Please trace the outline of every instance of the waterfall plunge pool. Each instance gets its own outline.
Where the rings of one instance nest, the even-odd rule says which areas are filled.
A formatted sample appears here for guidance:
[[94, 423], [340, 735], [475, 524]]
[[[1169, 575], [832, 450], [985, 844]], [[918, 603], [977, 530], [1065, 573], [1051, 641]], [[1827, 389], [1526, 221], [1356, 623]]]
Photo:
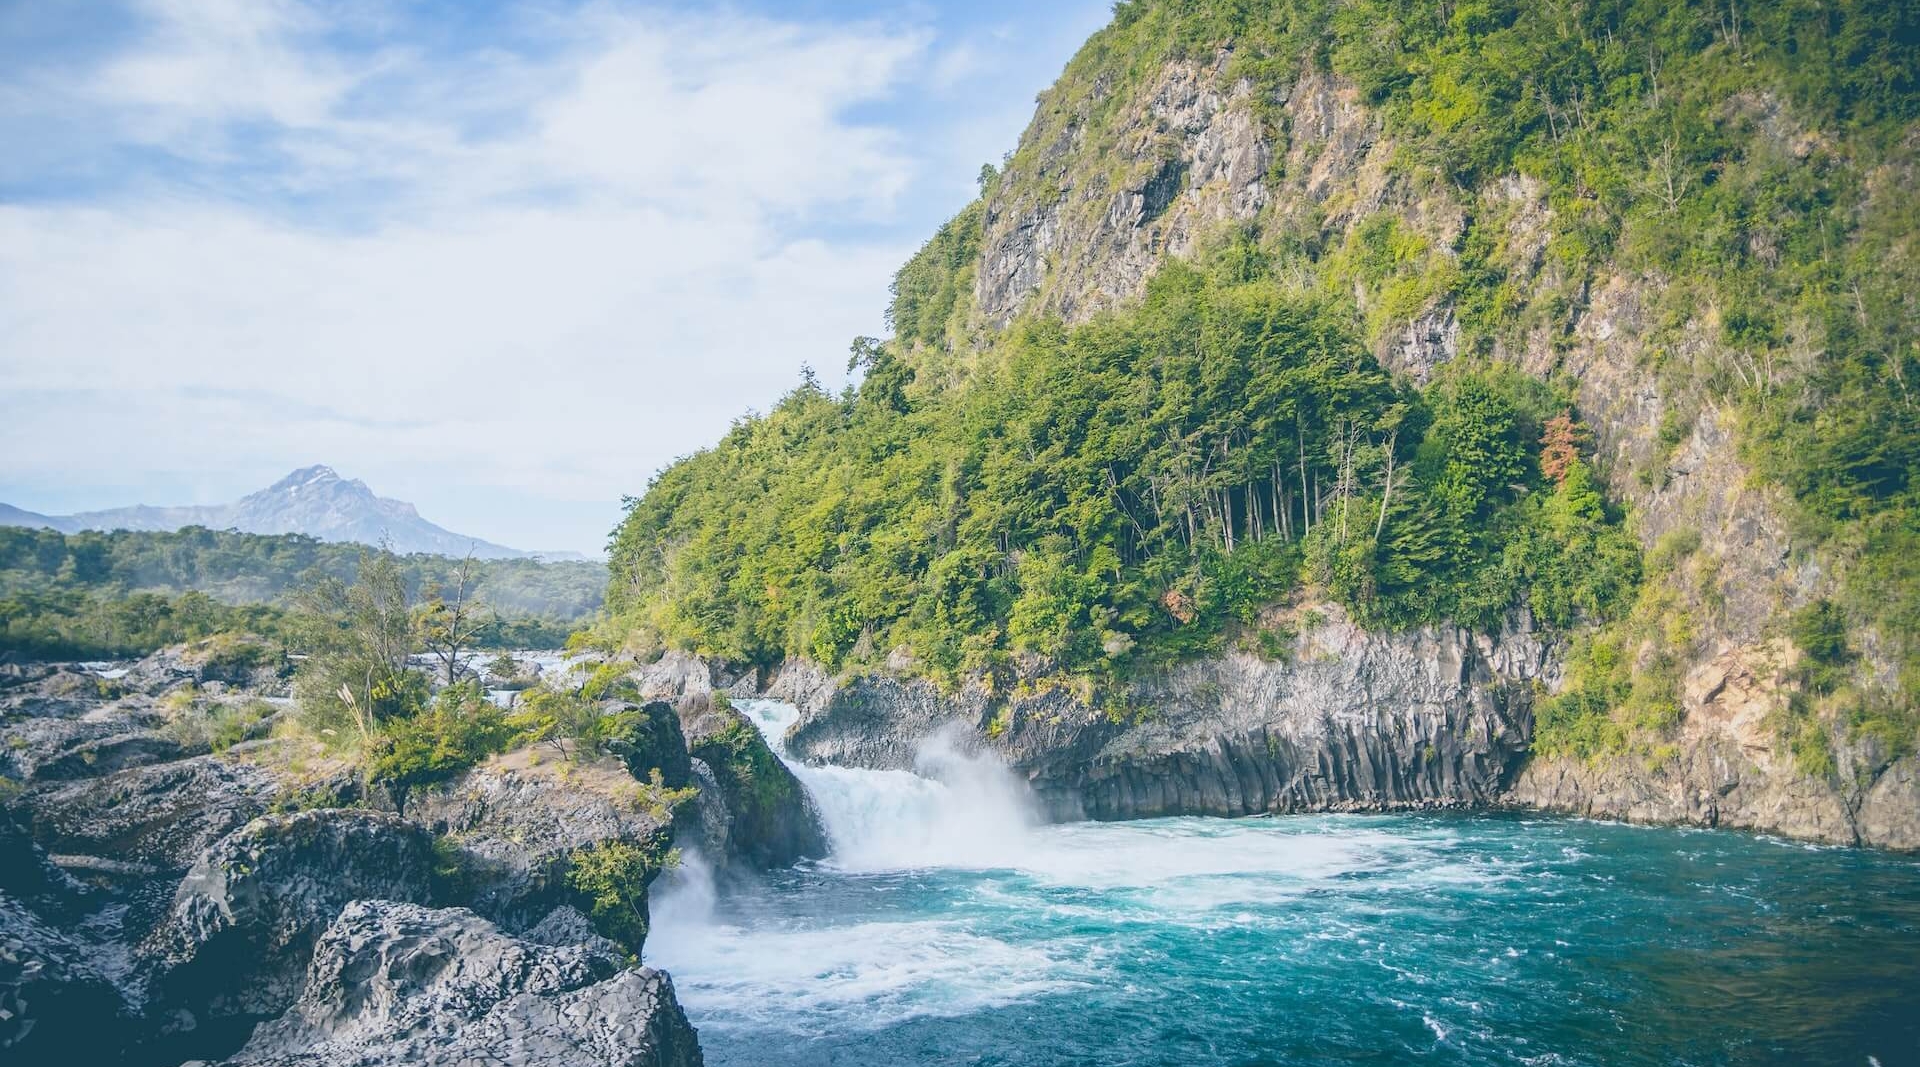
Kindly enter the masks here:
[[[1439, 1064], [1902, 1064], [1920, 1062], [1920, 864], [1908, 857], [1802, 845], [1732, 833], [1514, 816], [1305, 816], [1038, 825], [1012, 776], [933, 737], [923, 747], [917, 773], [793, 766], [826, 820], [834, 855], [716, 895], [697, 855], [660, 883], [647, 962], [670, 971], [711, 1065], [1285, 1065], [1424, 1062]], [[794, 709], [757, 700], [740, 704], [778, 746]]]

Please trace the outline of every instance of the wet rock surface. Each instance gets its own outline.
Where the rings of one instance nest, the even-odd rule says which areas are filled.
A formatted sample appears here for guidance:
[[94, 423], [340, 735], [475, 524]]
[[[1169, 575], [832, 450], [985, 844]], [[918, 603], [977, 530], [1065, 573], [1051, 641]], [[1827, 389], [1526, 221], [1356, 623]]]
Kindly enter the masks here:
[[728, 855], [758, 869], [787, 866], [804, 859], [825, 857], [828, 846], [823, 826], [802, 785], [774, 754], [756, 727], [737, 710], [709, 706], [685, 716], [689, 749], [708, 771], [728, 815], [726, 838]]
[[719, 844], [722, 851], [706, 853], [722, 866], [735, 860], [751, 868], [773, 868], [827, 855], [828, 847], [824, 829], [803, 787], [774, 753], [753, 723], [727, 703], [733, 697], [758, 695], [758, 679], [750, 672], [734, 672], [682, 652], [668, 652], [653, 663], [636, 666], [630, 674], [644, 699], [669, 703], [678, 715], [686, 746], [697, 766], [689, 769], [711, 783], [706, 795], [720, 799], [717, 806], [707, 800], [694, 810], [687, 829], [706, 845]]

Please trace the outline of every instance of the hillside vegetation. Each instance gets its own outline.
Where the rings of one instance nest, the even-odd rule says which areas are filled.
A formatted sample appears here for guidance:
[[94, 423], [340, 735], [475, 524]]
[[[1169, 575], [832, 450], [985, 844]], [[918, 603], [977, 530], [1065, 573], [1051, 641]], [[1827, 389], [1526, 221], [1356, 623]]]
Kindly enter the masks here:
[[[1542, 710], [1538, 743], [1551, 750], [1609, 751], [1677, 725], [1679, 674], [1714, 598], [1712, 556], [1682, 530], [1649, 547], [1598, 484], [1657, 489], [1668, 475], [1663, 454], [1628, 469], [1597, 469], [1575, 382], [1556, 369], [1603, 279], [1627, 279], [1647, 297], [1639, 358], [1662, 396], [1658, 447], [1675, 452], [1705, 423], [1732, 425], [1750, 476], [1788, 503], [1797, 550], [1821, 561], [1814, 599], [1776, 605], [1772, 629], [1802, 652], [1790, 732], [1807, 768], [1822, 766], [1815, 714], [1910, 747], [1920, 686], [1920, 413], [1920, 270], [1916, 270], [1920, 17], [1912, 5], [1880, 3], [1454, 2], [1424, 0], [1133, 0], [1072, 60], [1001, 169], [897, 276], [889, 340], [855, 342], [862, 384], [834, 397], [809, 384], [658, 477], [617, 532], [609, 600], [633, 641], [764, 663], [800, 654], [840, 667], [893, 664], [947, 679], [1028, 656], [1104, 677], [1239, 642], [1259, 652], [1284, 646], [1264, 609], [1308, 583], [1377, 628], [1449, 621], [1486, 629], [1520, 606], [1573, 639], [1567, 691]], [[1273, 150], [1265, 188], [1298, 191], [1317, 161], [1287, 156], [1290, 95], [1315, 78], [1347, 88], [1383, 133], [1380, 170], [1197, 233], [1183, 260], [1163, 254], [1139, 298], [1108, 300], [1099, 268], [1125, 209], [1145, 218], [1190, 192], [1177, 132], [1141, 118], [1172, 72], [1220, 66]], [[1044, 249], [1045, 275], [1004, 322], [983, 266], [1021, 222], [1092, 243]], [[1458, 329], [1457, 354], [1430, 373], [1390, 373], [1385, 360], [1412, 321], [1441, 314]], [[1545, 231], [1536, 249], [1517, 239], [1533, 188]]]
[[1551, 389], [1498, 368], [1460, 365], [1425, 392], [1396, 385], [1332, 310], [1290, 299], [1261, 275], [1251, 249], [1231, 249], [1205, 271], [1171, 263], [1156, 279], [1143, 305], [1072, 329], [1042, 318], [1003, 338], [997, 363], [964, 388], [918, 392], [907, 364], [876, 348], [862, 388], [839, 398], [803, 385], [764, 418], [742, 421], [719, 446], [667, 471], [635, 507], [616, 547], [616, 606], [656, 636], [730, 659], [768, 663], [795, 652], [834, 666], [871, 662], [902, 645], [938, 677], [989, 669], [1008, 653], [1035, 653], [1071, 670], [1108, 674], [1218, 648], [1230, 623], [1249, 624], [1306, 576], [1326, 584], [1364, 619], [1385, 627], [1454, 620], [1489, 628], [1522, 602], [1555, 626], [1611, 615], [1634, 587], [1639, 554], [1608, 514], [1584, 463], [1569, 452], [1542, 465], [1541, 442], [1553, 422], [1564, 445], [1576, 433]]

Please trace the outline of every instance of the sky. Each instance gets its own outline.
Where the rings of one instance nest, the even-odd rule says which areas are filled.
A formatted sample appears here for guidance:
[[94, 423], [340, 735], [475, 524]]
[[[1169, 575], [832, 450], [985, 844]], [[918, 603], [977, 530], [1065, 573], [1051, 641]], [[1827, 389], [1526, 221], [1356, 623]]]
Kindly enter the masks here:
[[675, 458], [714, 443], [743, 412], [768, 409], [811, 365], [829, 386], [842, 384], [850, 339], [881, 333], [891, 273], [975, 192], [978, 171], [1013, 148], [1040, 92], [1110, 12], [1110, 1], [688, 4], [357, 0], [0, 0], [0, 327], [0, 501], [49, 514], [130, 504], [225, 503], [308, 464], [325, 463], [459, 532], [526, 549], [600, 552], [627, 496]]

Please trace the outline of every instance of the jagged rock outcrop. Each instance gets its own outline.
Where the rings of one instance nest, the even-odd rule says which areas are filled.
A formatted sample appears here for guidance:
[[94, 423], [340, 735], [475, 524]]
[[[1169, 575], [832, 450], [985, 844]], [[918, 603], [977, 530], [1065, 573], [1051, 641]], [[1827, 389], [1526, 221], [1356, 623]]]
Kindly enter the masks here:
[[298, 994], [316, 939], [347, 903], [368, 898], [426, 903], [432, 898], [435, 855], [431, 835], [393, 815], [369, 811], [321, 810], [262, 817], [212, 846], [181, 882], [167, 918], [151, 937], [146, 950], [160, 962], [155, 983], [159, 1001], [190, 1013], [202, 1044], [217, 1041], [211, 1034], [242, 1034], [257, 1021], [282, 1013]]
[[465, 885], [470, 906], [509, 929], [524, 929], [576, 895], [565, 880], [575, 850], [613, 842], [634, 845], [659, 858], [668, 850], [675, 813], [651, 783], [637, 780], [622, 763], [609, 758], [575, 763], [535, 747], [496, 757], [446, 786], [415, 794], [408, 805], [407, 818], [444, 837], [460, 849], [458, 880]]
[[18, 783], [99, 775], [128, 764], [114, 759], [113, 748], [125, 738], [145, 736], [164, 723], [166, 717], [143, 696], [129, 696], [119, 683], [76, 668], [38, 669], [0, 680], [0, 774]]
[[824, 857], [829, 851], [824, 829], [804, 788], [769, 747], [757, 728], [736, 709], [713, 706], [688, 712], [684, 721], [690, 753], [706, 768], [725, 805], [729, 817], [726, 838], [729, 855], [757, 868], [785, 867], [803, 859]]
[[1023, 774], [1053, 817], [1112, 819], [1179, 814], [1234, 815], [1311, 810], [1385, 810], [1490, 804], [1518, 772], [1531, 733], [1531, 687], [1548, 669], [1547, 649], [1534, 635], [1517, 629], [1492, 639], [1449, 628], [1401, 635], [1368, 634], [1332, 608], [1321, 607], [1300, 630], [1290, 661], [1278, 662], [1242, 654], [1191, 663], [1131, 685], [1122, 701], [1096, 709], [1062, 685], [999, 703], [977, 686], [948, 697], [926, 682], [871, 676], [834, 683], [803, 667], [783, 673], [772, 690], [801, 704], [803, 716], [788, 738], [788, 750], [809, 759], [868, 767], [910, 767], [919, 741], [950, 722], [959, 722]]
[[[562, 743], [499, 756], [446, 785], [412, 792], [406, 815], [330, 807], [273, 815], [279, 808], [380, 800], [336, 761], [283, 739], [244, 741], [217, 755], [181, 721], [213, 702], [257, 695], [190, 672], [174, 649], [114, 680], [86, 671], [11, 664], [0, 672], [0, 733], [6, 740], [0, 808], [0, 1062], [165, 1063], [233, 1054], [264, 1021], [278, 1020], [271, 1036], [249, 1045], [244, 1062], [359, 1063], [698, 1064], [698, 1047], [664, 975], [624, 967], [637, 945], [615, 945], [566, 901], [586, 902], [564, 878], [575, 849], [613, 842], [639, 846], [658, 863], [668, 849], [685, 787], [707, 778], [714, 806], [727, 810], [712, 774], [688, 754], [678, 711], [666, 704], [609, 703], [601, 708], [619, 721], [606, 744], [620, 756], [581, 760]], [[433, 912], [400, 952], [401, 972], [368, 973], [372, 956], [315, 956], [322, 934], [349, 908], [367, 900], [384, 908], [469, 902], [523, 934], [514, 939], [468, 912]], [[481, 969], [458, 966], [437, 978], [411, 969], [427, 943], [479, 954]], [[334, 1015], [289, 1022], [316, 966], [328, 977]]]
[[253, 765], [213, 755], [126, 770], [99, 778], [53, 784], [28, 791], [15, 801], [15, 809], [25, 817], [36, 840], [54, 857], [79, 856], [120, 864], [145, 865], [157, 873], [182, 874], [209, 845], [263, 813], [279, 791], [273, 776]]
[[724, 867], [734, 853], [732, 838], [733, 815], [728, 805], [721, 782], [704, 760], [690, 759], [690, 773], [697, 791], [676, 832], [712, 863]]
[[257, 637], [225, 635], [186, 645], [161, 649], [132, 664], [118, 682], [128, 689], [156, 695], [187, 686], [204, 687], [216, 694], [226, 690], [244, 690], [253, 694], [286, 695], [291, 673], [289, 663], [279, 648]]
[[363, 1067], [490, 1064], [586, 1067], [697, 1067], [702, 1062], [695, 1033], [677, 1004], [670, 979], [658, 970], [624, 967], [617, 956], [591, 944], [558, 947], [503, 934], [492, 924], [463, 909], [436, 910], [384, 901], [362, 901], [348, 906], [319, 941], [299, 1001], [279, 1019], [260, 1027], [243, 1049], [226, 1062], [234, 1067]]
[[277, 667], [236, 666], [206, 655], [207, 649], [177, 648], [160, 651], [111, 678], [69, 665], [23, 671], [11, 677], [0, 676], [0, 775], [22, 784], [97, 778], [122, 770], [181, 760], [211, 752], [208, 736], [189, 727], [203, 722], [205, 709], [241, 691], [263, 712], [253, 724], [250, 736], [260, 736], [271, 723], [275, 705], [253, 698], [260, 690], [213, 678], [253, 678], [272, 692], [285, 688]]

